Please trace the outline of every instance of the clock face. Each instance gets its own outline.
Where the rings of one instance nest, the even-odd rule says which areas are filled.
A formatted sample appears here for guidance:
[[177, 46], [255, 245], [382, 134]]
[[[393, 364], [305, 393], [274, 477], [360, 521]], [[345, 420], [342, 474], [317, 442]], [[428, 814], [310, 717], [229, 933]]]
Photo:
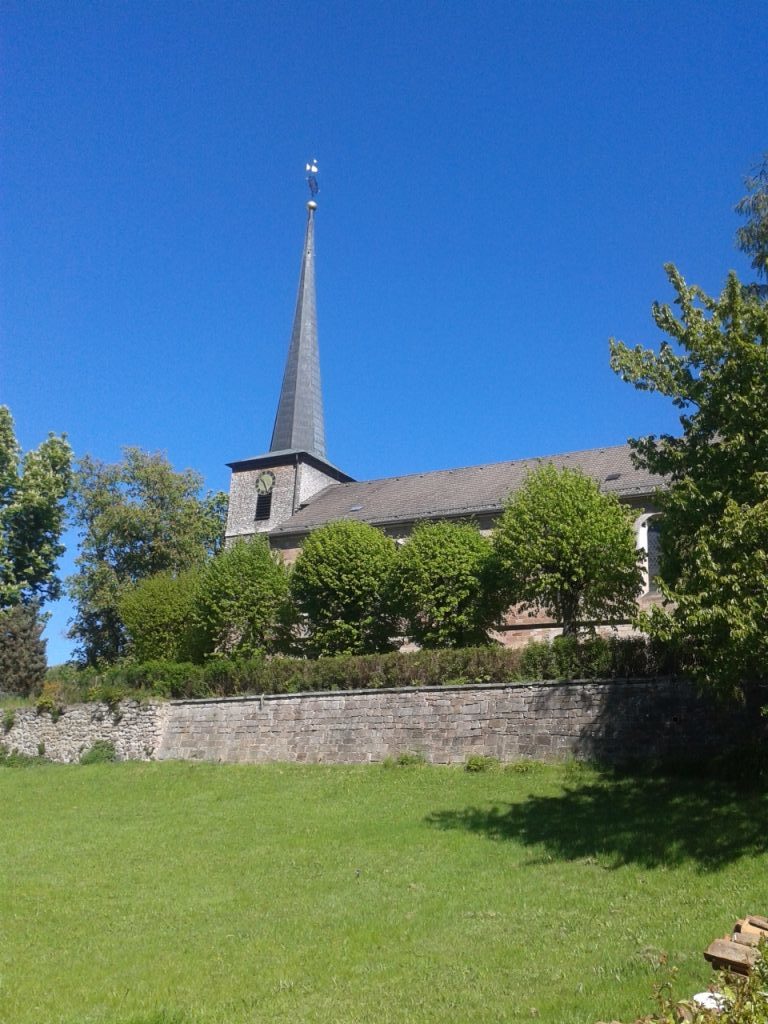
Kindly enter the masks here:
[[269, 471], [265, 471], [260, 473], [256, 480], [256, 489], [258, 494], [263, 495], [270, 494], [275, 484], [276, 479], [273, 473]]

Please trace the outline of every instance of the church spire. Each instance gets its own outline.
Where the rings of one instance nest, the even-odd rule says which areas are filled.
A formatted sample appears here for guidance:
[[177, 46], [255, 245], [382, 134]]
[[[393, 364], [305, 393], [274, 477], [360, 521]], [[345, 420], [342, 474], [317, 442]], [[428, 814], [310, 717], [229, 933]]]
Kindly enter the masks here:
[[[317, 328], [314, 262], [314, 217], [317, 205], [313, 197], [307, 204], [307, 221], [297, 301], [290, 344], [271, 442], [270, 451], [297, 450], [307, 452], [325, 460], [326, 456]], [[311, 196], [317, 192], [316, 167], [314, 163], [307, 166]]]

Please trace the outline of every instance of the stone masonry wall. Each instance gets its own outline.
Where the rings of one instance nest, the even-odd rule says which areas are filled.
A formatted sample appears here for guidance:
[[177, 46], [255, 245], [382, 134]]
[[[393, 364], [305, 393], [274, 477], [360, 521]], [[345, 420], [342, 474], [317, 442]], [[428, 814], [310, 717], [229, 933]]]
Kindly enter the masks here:
[[97, 740], [112, 741], [119, 760], [150, 760], [154, 758], [160, 744], [169, 705], [157, 702], [147, 704], [124, 700], [114, 709], [100, 702], [67, 706], [57, 719], [47, 712], [39, 713], [33, 708], [16, 709], [13, 713], [13, 725], [4, 733], [0, 728], [0, 742], [8, 749], [30, 756], [35, 756], [42, 750], [47, 758], [58, 762], [71, 763], [79, 761], [81, 754], [91, 748]]
[[174, 759], [253, 763], [279, 761], [350, 763], [377, 761], [406, 752], [417, 753], [434, 763], [462, 762], [474, 753], [511, 761], [529, 758], [554, 761], [576, 756], [616, 764], [626, 760], [670, 756], [695, 758], [710, 751], [727, 749], [766, 728], [759, 715], [759, 699], [739, 710], [725, 710], [697, 697], [693, 689], [683, 682], [633, 681], [553, 684], [549, 683], [345, 692], [144, 703], [124, 702], [115, 712], [104, 705], [69, 706], [55, 723], [49, 714], [27, 709], [16, 712], [14, 724], [0, 740], [8, 748], [35, 755], [41, 742], [51, 760], [73, 762], [99, 738], [114, 742], [119, 759]]

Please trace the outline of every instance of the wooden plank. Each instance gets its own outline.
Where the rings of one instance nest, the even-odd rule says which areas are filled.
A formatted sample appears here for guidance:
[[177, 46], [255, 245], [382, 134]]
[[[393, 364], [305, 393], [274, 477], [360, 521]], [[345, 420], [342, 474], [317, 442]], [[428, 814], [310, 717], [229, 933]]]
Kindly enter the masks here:
[[716, 968], [724, 968], [737, 973], [748, 974], [756, 961], [758, 954], [758, 950], [726, 939], [718, 939], [711, 943], [704, 953], [704, 957]]

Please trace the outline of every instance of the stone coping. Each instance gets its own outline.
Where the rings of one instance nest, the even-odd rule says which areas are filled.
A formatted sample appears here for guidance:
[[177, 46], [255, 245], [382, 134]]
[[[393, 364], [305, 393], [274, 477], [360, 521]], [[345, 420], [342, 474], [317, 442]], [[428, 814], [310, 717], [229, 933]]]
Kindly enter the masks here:
[[254, 694], [231, 696], [191, 698], [151, 698], [160, 702], [175, 705], [191, 705], [255, 702], [289, 699], [324, 698], [386, 694], [430, 693], [484, 691], [492, 691], [538, 687], [547, 688], [581, 686], [607, 686], [621, 684], [642, 684], [659, 685], [675, 681], [688, 686], [688, 679], [660, 676], [656, 677], [633, 677], [601, 679], [544, 680], [456, 684], [396, 687], [378, 687]]

